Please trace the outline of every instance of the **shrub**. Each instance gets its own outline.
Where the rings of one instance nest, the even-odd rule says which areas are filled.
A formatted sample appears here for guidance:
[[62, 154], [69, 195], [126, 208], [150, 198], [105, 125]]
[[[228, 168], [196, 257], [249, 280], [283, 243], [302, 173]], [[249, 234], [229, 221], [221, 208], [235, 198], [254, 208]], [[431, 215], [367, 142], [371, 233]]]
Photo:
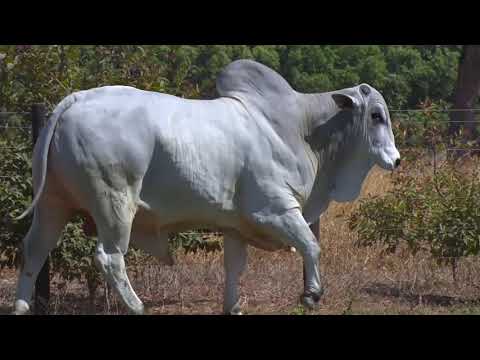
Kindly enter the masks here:
[[414, 149], [430, 147], [434, 144], [445, 144], [451, 141], [448, 132], [448, 123], [449, 119], [448, 108], [448, 104], [442, 101], [434, 103], [428, 100], [419, 104], [418, 109], [409, 111], [395, 112], [391, 113], [393, 130], [395, 135], [395, 140], [398, 148], [403, 148]]
[[220, 251], [222, 247], [220, 240], [220, 234], [212, 233], [208, 230], [196, 230], [177, 234], [171, 237], [170, 241], [170, 245], [172, 250], [183, 249], [185, 253], [195, 253], [199, 251], [212, 252]]
[[[425, 163], [411, 162], [398, 174], [394, 178], [393, 189], [381, 197], [372, 197], [362, 200], [360, 206], [349, 219], [350, 228], [358, 232], [358, 245], [368, 246], [376, 243], [386, 245], [388, 250], [394, 251], [400, 243], [405, 243], [413, 254], [419, 251], [428, 251], [439, 264], [450, 264], [454, 270], [458, 258], [469, 256], [477, 256], [480, 252], [480, 210], [478, 206], [480, 202], [480, 178], [477, 170], [480, 162], [476, 157], [467, 159], [447, 160], [441, 165], [432, 169], [431, 173], [425, 173]], [[424, 175], [419, 174], [419, 167], [423, 169]]]
[[[19, 244], [27, 232], [32, 218], [30, 217], [18, 222], [11, 222], [12, 218], [20, 215], [23, 209], [27, 207], [32, 199], [31, 166], [31, 154], [32, 152], [30, 136], [29, 132], [20, 132], [13, 128], [7, 129], [4, 121], [0, 139], [0, 256], [0, 270], [6, 267], [11, 268], [19, 266], [21, 262]], [[20, 118], [8, 118], [8, 124], [15, 126], [25, 126], [25, 122]]]

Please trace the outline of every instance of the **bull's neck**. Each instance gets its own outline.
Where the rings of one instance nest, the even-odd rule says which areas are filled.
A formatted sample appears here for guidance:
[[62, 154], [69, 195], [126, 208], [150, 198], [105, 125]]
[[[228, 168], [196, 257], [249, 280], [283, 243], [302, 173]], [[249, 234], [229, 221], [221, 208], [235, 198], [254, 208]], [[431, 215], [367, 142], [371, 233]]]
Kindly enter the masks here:
[[[363, 137], [364, 130], [360, 123], [353, 121], [351, 112], [342, 112], [338, 107], [331, 96], [333, 92], [328, 93], [314, 94], [301, 94], [300, 97], [304, 111], [303, 122], [301, 126], [301, 130], [304, 137], [311, 146], [314, 153], [317, 158], [321, 163], [326, 164], [340, 160], [351, 147], [355, 147], [358, 139]], [[321, 128], [328, 132], [315, 132], [323, 124], [329, 123], [329, 126]], [[328, 133], [329, 137], [319, 141], [318, 135], [325, 135]]]
[[361, 189], [362, 184], [373, 164], [369, 156], [359, 149], [366, 140], [366, 130], [362, 121], [355, 121], [352, 113], [340, 110], [329, 93], [302, 95], [302, 101], [304, 102], [305, 116], [303, 127], [304, 134], [311, 157], [315, 159], [316, 165], [314, 181], [307, 196], [307, 200], [303, 208], [305, 218], [310, 222], [315, 221], [326, 208], [331, 200], [340, 202], [351, 201], [357, 197]]
[[[355, 124], [352, 119], [348, 119], [352, 114], [341, 112], [333, 100], [330, 92], [321, 94], [308, 94], [302, 95], [303, 106], [305, 110], [304, 123], [302, 127], [312, 162], [315, 163], [313, 182], [304, 211], [310, 215], [319, 216], [323, 206], [327, 205], [335, 188], [342, 184], [337, 183], [344, 174], [356, 173], [356, 167], [358, 167], [358, 176], [363, 178], [362, 174], [368, 167], [364, 159], [356, 159], [358, 141], [363, 130], [359, 128], [359, 124]], [[320, 125], [329, 123], [333, 125], [318, 129]], [[354, 187], [346, 186], [353, 189]]]
[[304, 121], [302, 125], [302, 130], [305, 137], [311, 136], [317, 124], [326, 122], [338, 112], [338, 108], [332, 98], [330, 93], [321, 93], [319, 94], [299, 94], [300, 101], [304, 110]]
[[309, 145], [312, 154], [315, 158], [316, 165], [315, 170], [316, 174], [318, 170], [318, 164], [320, 163], [324, 166], [328, 166], [329, 163], [342, 156], [346, 142], [346, 138], [350, 134], [342, 134], [346, 137], [333, 145], [332, 147], [330, 142], [326, 147], [313, 146], [313, 138], [315, 129], [321, 124], [327, 123], [330, 119], [338, 114], [339, 110], [331, 96], [332, 93], [322, 93], [320, 94], [300, 94], [301, 103], [304, 110], [303, 121], [301, 125], [301, 132], [304, 138]]

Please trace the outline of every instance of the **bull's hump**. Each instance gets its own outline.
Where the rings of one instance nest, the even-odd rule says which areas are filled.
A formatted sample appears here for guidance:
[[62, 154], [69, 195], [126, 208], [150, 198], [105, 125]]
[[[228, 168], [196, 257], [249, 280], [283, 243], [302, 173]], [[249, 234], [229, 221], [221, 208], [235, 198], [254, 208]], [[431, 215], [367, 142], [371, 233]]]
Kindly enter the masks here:
[[216, 83], [217, 91], [220, 96], [227, 97], [245, 98], [247, 99], [252, 97], [275, 98], [294, 95], [294, 91], [285, 79], [279, 74], [266, 66], [251, 60], [237, 60], [228, 65], [219, 75]]
[[291, 140], [299, 130], [300, 121], [304, 113], [299, 105], [298, 98], [298, 94], [281, 75], [266, 66], [251, 60], [237, 60], [229, 65], [221, 72], [217, 78], [217, 91], [221, 97], [229, 97], [238, 100], [243, 104], [254, 121], [266, 124], [275, 131], [280, 138], [294, 148], [295, 146], [291, 144]]

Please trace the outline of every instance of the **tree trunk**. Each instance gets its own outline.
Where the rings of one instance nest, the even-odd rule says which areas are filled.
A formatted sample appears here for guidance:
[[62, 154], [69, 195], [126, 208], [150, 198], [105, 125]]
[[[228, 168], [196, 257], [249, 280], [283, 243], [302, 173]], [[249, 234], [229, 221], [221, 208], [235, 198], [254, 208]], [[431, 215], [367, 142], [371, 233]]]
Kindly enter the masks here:
[[[456, 87], [453, 96], [453, 105], [454, 109], [471, 109], [474, 105], [480, 91], [480, 45], [464, 45], [462, 51], [462, 55], [460, 61]], [[473, 111], [453, 111], [450, 116], [449, 133], [452, 136], [458, 135], [460, 129], [464, 129], [463, 139], [467, 140], [472, 140], [478, 138], [478, 132], [476, 128], [475, 117]]]

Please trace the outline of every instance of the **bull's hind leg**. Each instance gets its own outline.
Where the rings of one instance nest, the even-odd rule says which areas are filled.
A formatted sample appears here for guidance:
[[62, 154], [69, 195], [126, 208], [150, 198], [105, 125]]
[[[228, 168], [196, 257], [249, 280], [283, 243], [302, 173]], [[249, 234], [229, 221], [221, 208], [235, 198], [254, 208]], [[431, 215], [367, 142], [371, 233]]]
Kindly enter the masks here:
[[61, 201], [57, 201], [45, 197], [38, 205], [35, 210], [32, 224], [27, 235], [23, 241], [23, 263], [18, 282], [14, 313], [19, 315], [28, 313], [35, 284], [37, 277], [49, 254], [57, 244], [63, 229], [71, 216], [71, 212], [65, 207]]
[[175, 264], [175, 256], [170, 252], [169, 243], [169, 236], [168, 232], [161, 231], [155, 223], [156, 219], [150, 217], [140, 208], [135, 217], [133, 224], [130, 241], [130, 245], [142, 250], [155, 257], [161, 263], [171, 266]]
[[238, 287], [240, 278], [246, 268], [247, 260], [247, 243], [234, 234], [229, 233], [225, 233], [224, 238], [224, 257], [225, 279], [224, 306], [224, 314], [229, 315], [241, 315], [241, 311], [239, 302]]
[[101, 195], [97, 197], [96, 208], [92, 210], [92, 214], [97, 226], [98, 236], [98, 243], [95, 256], [95, 264], [104, 276], [106, 280], [116, 291], [124, 303], [133, 314], [143, 314], [144, 310], [144, 306], [133, 290], [127, 275], [124, 258], [129, 246], [130, 236], [135, 211], [134, 198], [130, 189], [124, 190], [120, 190], [108, 189]]

